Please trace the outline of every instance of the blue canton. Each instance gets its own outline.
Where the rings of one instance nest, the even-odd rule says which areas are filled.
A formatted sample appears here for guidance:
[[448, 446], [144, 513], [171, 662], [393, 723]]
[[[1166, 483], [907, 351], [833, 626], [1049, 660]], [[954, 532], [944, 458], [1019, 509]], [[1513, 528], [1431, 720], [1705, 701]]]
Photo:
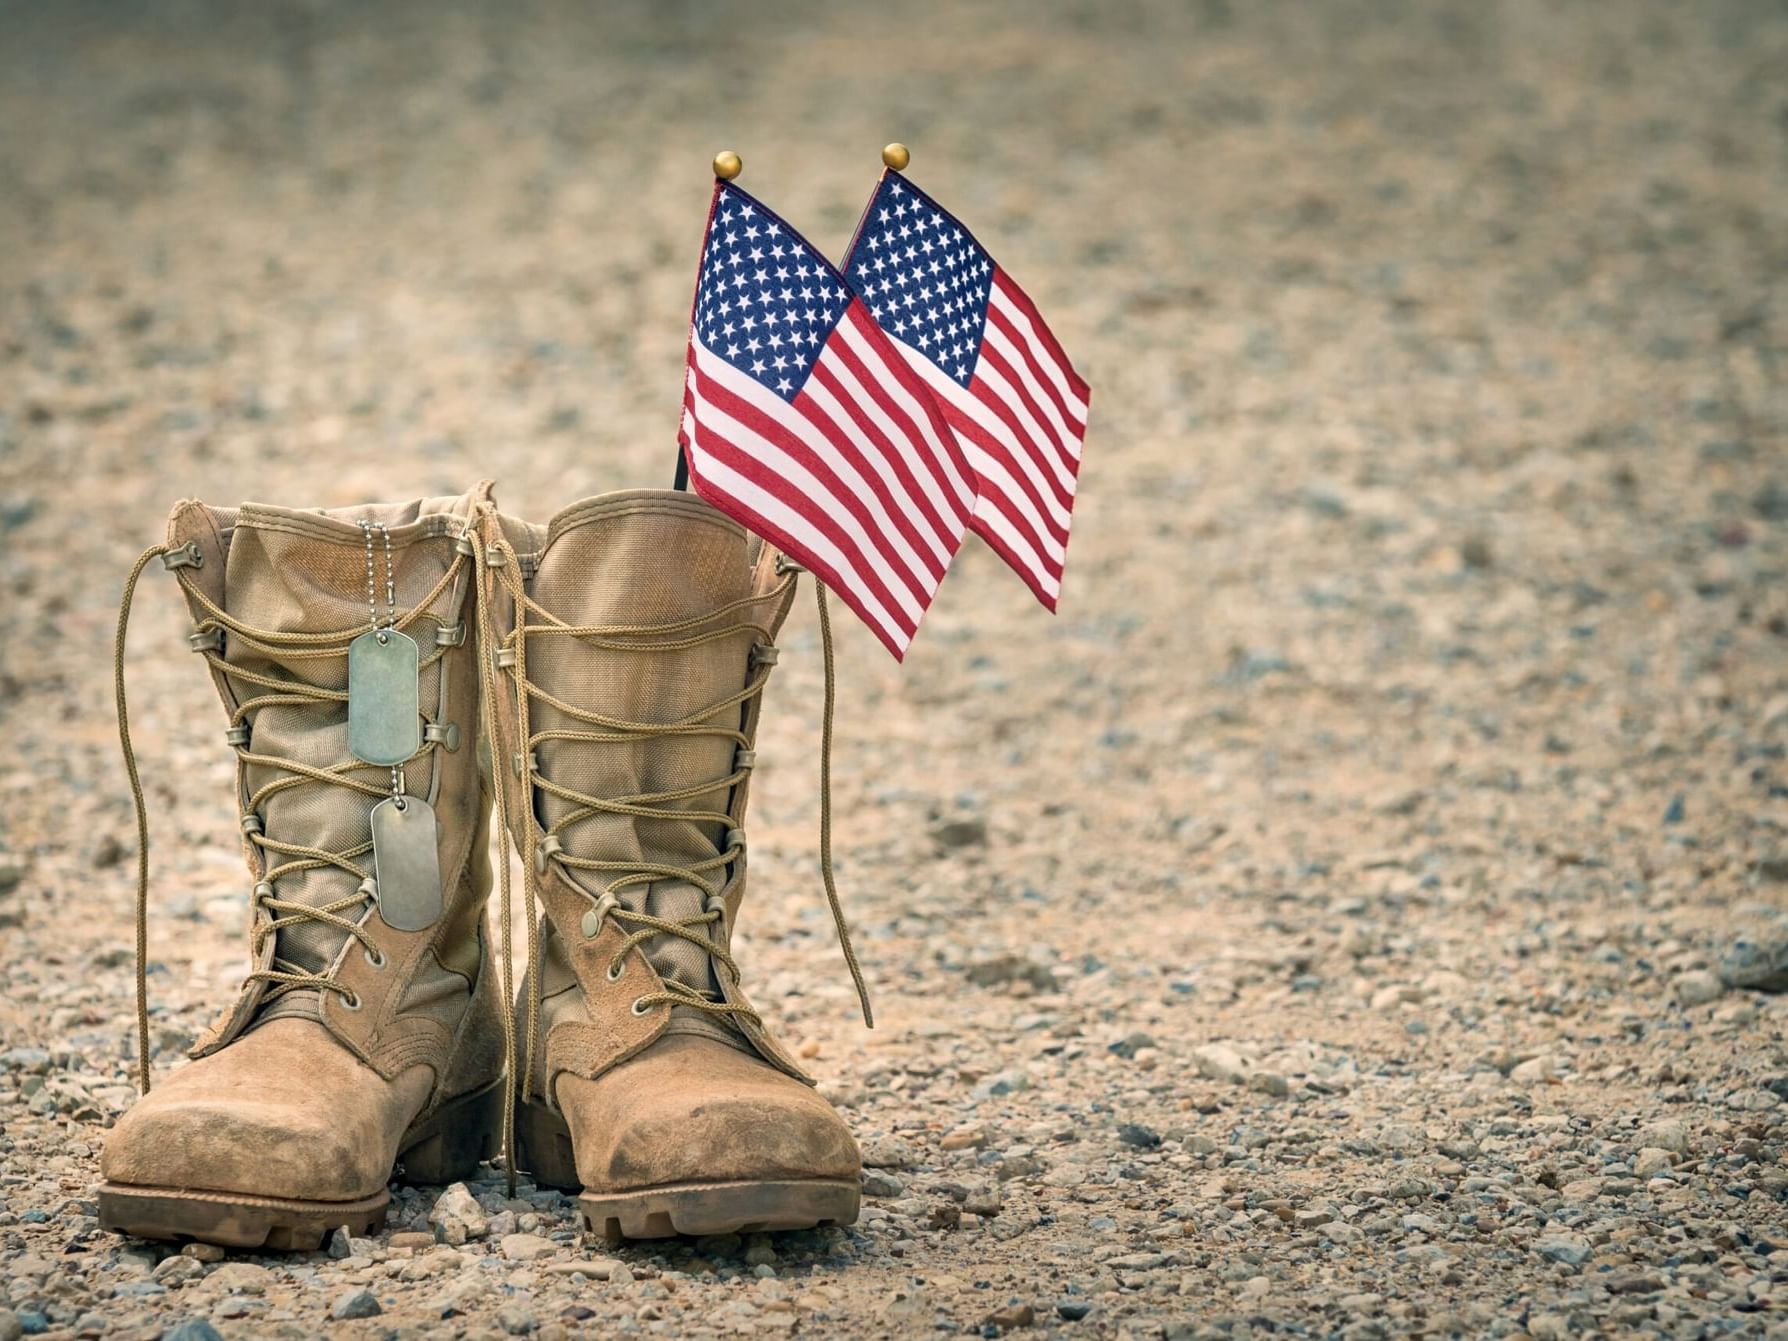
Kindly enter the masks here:
[[978, 360], [993, 275], [993, 261], [966, 230], [896, 173], [886, 174], [871, 204], [850, 259], [847, 277], [884, 331], [919, 351], [961, 386], [968, 387]]
[[785, 400], [792, 401], [806, 382], [830, 335], [849, 304], [850, 294], [834, 273], [797, 235], [767, 210], [734, 187], [725, 186], [717, 202], [699, 276], [694, 318], [696, 334], [708, 349]]

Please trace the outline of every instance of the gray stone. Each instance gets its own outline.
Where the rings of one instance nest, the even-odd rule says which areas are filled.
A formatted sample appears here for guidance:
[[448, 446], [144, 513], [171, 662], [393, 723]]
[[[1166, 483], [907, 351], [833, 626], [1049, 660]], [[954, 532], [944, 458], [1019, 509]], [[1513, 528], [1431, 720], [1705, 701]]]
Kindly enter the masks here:
[[1575, 1233], [1562, 1233], [1539, 1238], [1534, 1245], [1535, 1252], [1546, 1259], [1579, 1267], [1591, 1257], [1593, 1249], [1589, 1241], [1584, 1235]]
[[221, 1333], [207, 1320], [198, 1318], [181, 1320], [161, 1333], [160, 1341], [224, 1341]]
[[1694, 970], [1680, 974], [1672, 981], [1672, 990], [1679, 1003], [1685, 1007], [1692, 1007], [1706, 1004], [1719, 998], [1726, 989], [1719, 976], [1707, 970]]
[[360, 1288], [342, 1293], [335, 1298], [330, 1307], [330, 1318], [337, 1321], [372, 1317], [380, 1315], [383, 1311], [380, 1302], [370, 1289]]

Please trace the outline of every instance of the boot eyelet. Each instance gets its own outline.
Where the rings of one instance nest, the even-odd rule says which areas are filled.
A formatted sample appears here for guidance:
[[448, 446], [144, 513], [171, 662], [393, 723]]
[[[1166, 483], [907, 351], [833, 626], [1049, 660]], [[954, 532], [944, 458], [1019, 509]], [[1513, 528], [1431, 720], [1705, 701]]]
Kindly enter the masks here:
[[635, 1017], [643, 1017], [650, 1011], [651, 1007], [644, 997], [635, 999], [630, 1010]]
[[625, 964], [616, 962], [610, 965], [605, 973], [606, 980], [611, 983], [619, 982], [625, 974]]
[[376, 970], [382, 970], [388, 962], [387, 957], [382, 950], [375, 946], [363, 949], [363, 956], [368, 964]]
[[341, 997], [341, 1004], [342, 1008], [351, 1012], [359, 1011], [363, 1004], [362, 1000], [356, 993], [349, 992]]

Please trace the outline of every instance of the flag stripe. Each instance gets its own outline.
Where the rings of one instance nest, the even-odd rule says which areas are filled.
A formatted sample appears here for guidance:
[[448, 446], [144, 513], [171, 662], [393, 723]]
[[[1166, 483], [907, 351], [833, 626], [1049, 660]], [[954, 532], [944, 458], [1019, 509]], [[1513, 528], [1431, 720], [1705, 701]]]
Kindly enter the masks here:
[[839, 328], [844, 340], [844, 349], [855, 356], [872, 375], [869, 381], [900, 404], [907, 418], [917, 426], [942, 479], [950, 485], [964, 515], [972, 508], [975, 493], [970, 470], [921, 379], [913, 374], [907, 359], [889, 360], [882, 351], [901, 351], [874, 322], [859, 300], [852, 304]]
[[1008, 529], [1002, 516], [996, 512], [984, 511], [983, 506], [987, 501], [985, 494], [978, 502], [972, 527], [983, 539], [1026, 584], [1044, 606], [1052, 611], [1056, 609], [1060, 590], [1061, 570], [1049, 568], [1038, 561], [1034, 551]]
[[845, 402], [851, 405], [859, 422], [893, 447], [913, 484], [907, 492], [942, 538], [956, 537], [972, 502], [959, 501], [942, 476], [938, 457], [927, 449], [907, 415], [891, 413], [886, 401], [875, 399], [871, 391], [885, 386], [885, 381], [864, 364], [847, 339], [837, 339], [828, 352], [827, 367], [830, 383]]
[[757, 447], [750, 455], [762, 474], [787, 484], [785, 493], [801, 495], [818, 509], [820, 518], [830, 518], [860, 562], [857, 568], [885, 608], [902, 610], [915, 627], [938, 578], [913, 574], [893, 555], [863, 498], [837, 477], [831, 466], [840, 459], [836, 451], [816, 451], [802, 439], [800, 415], [772, 396], [781, 414], [754, 406], [741, 395], [738, 383], [752, 381], [720, 360], [704, 360], [697, 340], [696, 417], [738, 448]]
[[990, 317], [984, 336], [983, 358], [997, 360], [1011, 382], [1024, 398], [1033, 415], [1047, 424], [1053, 443], [1065, 458], [1077, 463], [1080, 456], [1084, 425], [1071, 425], [1064, 415], [1059, 400], [1042, 382], [1029, 353], [1013, 342], [1002, 325], [1003, 318]]
[[1047, 356], [1031, 344], [1006, 312], [991, 304], [988, 313], [987, 331], [998, 336], [1017, 353], [1060, 420], [1067, 428], [1069, 438], [1075, 443], [1076, 452], [1085, 432], [1085, 421], [1072, 412], [1062, 391], [1045, 371]]
[[811, 569], [857, 613], [897, 659], [903, 659], [912, 631], [894, 620], [864, 589], [847, 555], [834, 544], [827, 528], [814, 526], [808, 517], [775, 492], [770, 492], [727, 463], [742, 453], [697, 420], [692, 410], [686, 411], [684, 428], [690, 451], [690, 477], [702, 498], [741, 521]]
[[1066, 527], [1058, 527], [1041, 514], [1034, 496], [1009, 467], [1009, 454], [978, 425], [951, 409], [952, 423], [961, 436], [983, 487], [977, 501], [977, 512], [982, 500], [994, 495], [1002, 500], [1014, 524], [1021, 527], [1034, 547], [1041, 553], [1058, 558], [1065, 555]]
[[969, 387], [1013, 429], [1019, 440], [1031, 446], [1031, 453], [1046, 469], [1046, 476], [1063, 508], [1071, 509], [1076, 487], [1076, 479], [1072, 461], [1065, 461], [1046, 431], [1035, 420], [1026, 408], [1016, 389], [1004, 373], [996, 352], [985, 349]]
[[903, 537], [916, 548], [928, 571], [941, 578], [953, 551], [945, 541], [950, 532], [917, 495], [919, 488], [902, 457], [881, 434], [871, 430], [860, 408], [840, 385], [833, 367], [817, 363], [800, 408], [822, 434], [833, 428], [848, 435], [873, 470], [878, 493]]
[[[941, 581], [950, 553], [929, 561], [913, 550], [908, 527], [897, 526], [894, 517], [905, 518], [907, 511], [874, 473], [875, 458], [838, 450], [839, 431], [825, 415], [809, 410], [805, 394], [792, 406], [719, 358], [696, 337], [692, 356], [699, 371], [725, 389], [730, 398], [722, 404], [734, 417], [745, 418], [752, 412], [784, 425], [810, 470], [824, 468], [840, 487], [832, 492], [855, 503], [856, 516], [883, 542], [881, 552], [912, 576], [908, 584], [921, 599]], [[828, 358], [824, 354], [813, 370], [817, 379]]]
[[[775, 444], [754, 434], [749, 426], [720, 413], [692, 384], [685, 426], [692, 436], [691, 474], [700, 468], [721, 491], [702, 495], [722, 509], [733, 497], [749, 503], [759, 513], [773, 518], [795, 543], [789, 550], [803, 563], [818, 555], [833, 567], [839, 593], [869, 624], [908, 639], [919, 621], [891, 597], [872, 560], [865, 556], [858, 542], [837, 524], [835, 505], [822, 494], [808, 493], [799, 474], [784, 471]], [[770, 508], [764, 500], [775, 499], [777, 508]]]
[[1027, 296], [1000, 268], [995, 267], [989, 306], [999, 306], [1008, 312], [1029, 341], [1049, 357], [1043, 360], [1046, 374], [1061, 379], [1058, 385], [1068, 397], [1069, 408], [1084, 424], [1087, 414], [1090, 389], [1080, 377]]
[[1032, 485], [1036, 502], [1058, 526], [1065, 527], [1069, 516], [1068, 509], [1057, 496], [1053, 483], [1047, 480], [1010, 426], [969, 389], [965, 389], [940, 371], [925, 356], [903, 345], [901, 351], [926, 380], [933, 393], [943, 403], [969, 419], [1003, 447], [1018, 470]]

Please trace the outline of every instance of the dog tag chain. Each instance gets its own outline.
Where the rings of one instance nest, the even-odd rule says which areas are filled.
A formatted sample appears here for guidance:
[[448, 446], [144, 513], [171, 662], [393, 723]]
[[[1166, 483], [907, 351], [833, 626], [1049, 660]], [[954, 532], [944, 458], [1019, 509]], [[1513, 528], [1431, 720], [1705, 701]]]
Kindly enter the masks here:
[[395, 584], [388, 528], [378, 525], [384, 544], [387, 616], [382, 626], [377, 612], [372, 523], [360, 522], [366, 543], [369, 615], [372, 628], [352, 641], [349, 650], [349, 745], [355, 757], [367, 763], [390, 766], [392, 795], [372, 808], [371, 818], [375, 891], [381, 918], [398, 931], [419, 931], [433, 924], [441, 914], [442, 898], [434, 811], [424, 799], [406, 795], [402, 765], [421, 749], [419, 655], [415, 641], [396, 628]]

